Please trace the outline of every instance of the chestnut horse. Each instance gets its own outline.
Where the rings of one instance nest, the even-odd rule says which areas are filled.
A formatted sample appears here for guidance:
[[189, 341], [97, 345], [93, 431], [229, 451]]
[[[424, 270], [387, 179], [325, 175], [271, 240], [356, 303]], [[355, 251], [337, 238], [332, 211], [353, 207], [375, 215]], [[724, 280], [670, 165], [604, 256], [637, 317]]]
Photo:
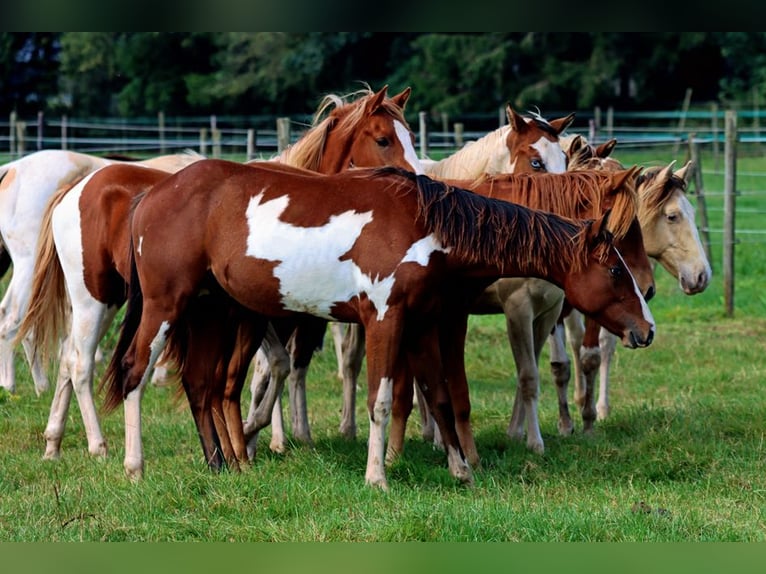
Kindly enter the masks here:
[[[169, 341], [184, 381], [189, 369], [203, 369], [207, 388], [192, 390], [203, 394], [223, 391], [221, 366], [236, 337], [203, 301], [208, 292], [224, 291], [242, 306], [229, 312], [246, 315], [254, 339], [262, 335], [269, 318], [310, 315], [329, 320], [363, 323], [366, 336], [370, 428], [366, 482], [387, 489], [384, 461], [386, 428], [393, 398], [408, 371], [415, 376], [444, 439], [451, 474], [464, 482], [472, 482], [472, 471], [460, 449], [450, 397], [444, 382], [455, 376], [453, 356], [441, 352], [440, 325], [461, 290], [481, 288], [502, 276], [541, 276], [563, 287], [572, 302], [618, 335], [631, 347], [649, 345], [654, 337], [654, 321], [603, 220], [594, 221], [571, 220], [485, 197], [395, 168], [359, 169], [326, 177], [276, 164], [246, 166], [221, 160], [202, 160], [162, 181], [136, 206], [132, 221], [133, 265], [126, 318], [104, 380], [108, 409], [124, 403], [127, 426], [140, 427], [140, 399], [153, 365]], [[218, 462], [214, 422], [202, 421], [197, 427], [209, 433], [205, 456], [214, 469]], [[128, 443], [125, 462], [127, 474], [141, 476], [142, 469]], [[184, 353], [191, 347], [202, 349], [203, 353]]]
[[[35, 332], [35, 350], [49, 361], [57, 355], [59, 337], [64, 329], [70, 299], [72, 318], [69, 334], [64, 343], [57, 384], [45, 433], [46, 443], [45, 458], [58, 458], [72, 391], [76, 393], [86, 432], [89, 452], [96, 455], [106, 455], [106, 444], [101, 432], [92, 393], [95, 348], [125, 299], [128, 274], [129, 221], [128, 214], [132, 201], [171, 173], [129, 165], [112, 165], [95, 172], [70, 189], [64, 189], [50, 201], [43, 223], [29, 310], [19, 330], [19, 338]], [[314, 127], [279, 157], [279, 161], [329, 172], [350, 164], [375, 166], [389, 163], [417, 170], [410, 162], [415, 155], [411, 134], [402, 116], [402, 110], [410, 93], [408, 89], [388, 99], [384, 88], [378, 92], [365, 91], [342, 97], [331, 94], [325, 97], [317, 112]]]
[[[594, 171], [553, 175], [518, 176], [508, 175], [487, 176], [469, 187], [475, 193], [578, 219], [599, 217], [610, 209], [609, 227], [626, 262], [633, 273], [642, 293], [654, 289], [652, 268], [645, 250], [637, 216], [637, 199], [635, 187], [636, 169], [611, 173]], [[523, 424], [526, 418], [528, 447], [542, 453], [543, 445], [537, 414], [537, 401], [539, 390], [539, 356], [548, 333], [558, 317], [565, 293], [557, 286], [538, 278], [503, 278], [494, 282], [477, 297], [475, 302], [467, 306], [466, 313], [482, 314], [505, 313], [509, 340], [516, 364], [517, 374], [516, 397], [509, 434], [515, 438], [524, 434]], [[479, 460], [470, 426], [470, 405], [467, 391], [459, 389], [453, 394], [453, 401], [467, 401], [463, 404], [454, 404], [461, 444], [469, 462], [475, 465]], [[403, 449], [405, 425], [412, 404], [404, 396], [400, 407], [395, 400], [387, 459], [392, 461]]]
[[[0, 167], [0, 231], [13, 266], [12, 276], [0, 305], [0, 386], [10, 391], [15, 391], [14, 351], [16, 334], [28, 307], [35, 260], [35, 252], [44, 210], [47, 202], [57, 190], [68, 187], [86, 175], [101, 167], [118, 162], [110, 159], [64, 150], [42, 150], [6, 164]], [[156, 157], [143, 161], [130, 163], [163, 169], [178, 169], [200, 158], [198, 154], [186, 152]], [[29, 336], [22, 341], [30, 367], [36, 393], [40, 395], [49, 385], [45, 371], [39, 361], [33, 361], [32, 340]]]
[[[445, 178], [475, 180], [487, 174], [512, 173], [562, 173], [566, 168], [567, 158], [557, 139], [574, 120], [575, 113], [548, 121], [538, 114], [530, 113], [525, 118], [508, 105], [506, 111], [509, 123], [468, 144], [450, 156], [439, 161], [421, 160], [426, 174], [437, 179]], [[340, 434], [350, 440], [356, 437], [356, 425], [355, 410], [357, 381], [364, 356], [364, 335], [358, 324], [343, 325], [332, 323], [332, 331], [338, 364], [338, 376], [343, 382], [343, 402], [340, 425]], [[251, 404], [246, 431], [250, 436], [248, 457], [254, 456], [257, 434], [252, 432], [255, 409], [255, 401], [268, 377], [268, 370], [256, 369], [251, 388]], [[295, 439], [304, 442], [311, 442], [305, 399], [295, 405], [291, 392], [291, 411], [293, 415], [293, 434]], [[280, 418], [273, 418], [272, 423], [272, 439], [269, 447], [276, 452], [284, 452], [284, 433]], [[432, 423], [420, 402], [425, 434], [433, 433]]]

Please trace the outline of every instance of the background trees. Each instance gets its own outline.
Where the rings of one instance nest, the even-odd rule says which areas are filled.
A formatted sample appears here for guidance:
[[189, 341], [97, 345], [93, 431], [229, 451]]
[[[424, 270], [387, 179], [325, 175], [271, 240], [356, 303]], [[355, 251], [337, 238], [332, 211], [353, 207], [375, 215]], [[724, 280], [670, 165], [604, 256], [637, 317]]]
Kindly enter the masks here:
[[0, 33], [0, 113], [34, 114], [38, 111], [65, 113], [75, 116], [143, 116], [162, 111], [175, 115], [218, 113], [231, 114], [305, 113], [314, 108], [322, 94], [351, 92], [366, 83], [375, 89], [388, 82], [393, 91], [412, 86], [411, 109], [462, 114], [493, 112], [507, 101], [524, 110], [536, 106], [546, 112], [614, 105], [618, 109], [666, 109], [679, 107], [688, 88], [692, 88], [694, 103], [747, 101], [766, 95], [766, 33], [723, 32], [713, 33], [522, 32], [496, 33], [388, 33], [359, 32], [331, 33], [246, 33], [68, 32], [64, 33]]

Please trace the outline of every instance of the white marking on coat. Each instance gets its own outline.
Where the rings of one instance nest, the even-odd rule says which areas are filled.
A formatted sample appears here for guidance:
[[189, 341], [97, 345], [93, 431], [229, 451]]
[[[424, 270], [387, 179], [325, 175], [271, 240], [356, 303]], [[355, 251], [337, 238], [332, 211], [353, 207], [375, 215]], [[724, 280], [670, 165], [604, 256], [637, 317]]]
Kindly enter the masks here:
[[418, 158], [413, 145], [409, 130], [398, 120], [394, 120], [394, 128], [401, 145], [404, 151], [404, 158], [412, 167], [412, 171], [417, 174], [423, 174], [425, 173]]
[[[364, 293], [376, 306], [379, 321], [385, 316], [388, 301], [395, 283], [395, 271], [384, 277], [366, 275], [354, 261], [339, 259], [351, 249], [364, 228], [373, 218], [372, 211], [361, 213], [351, 210], [331, 216], [325, 225], [314, 227], [299, 227], [278, 219], [289, 203], [289, 196], [282, 196], [262, 203], [263, 193], [251, 198], [246, 213], [248, 229], [246, 256], [280, 262], [274, 269], [274, 276], [279, 280], [283, 306], [289, 310], [308, 313], [331, 319], [330, 311], [334, 304], [349, 301]], [[427, 236], [413, 243], [400, 263], [412, 262], [425, 266], [433, 251], [447, 251], [435, 237]]]

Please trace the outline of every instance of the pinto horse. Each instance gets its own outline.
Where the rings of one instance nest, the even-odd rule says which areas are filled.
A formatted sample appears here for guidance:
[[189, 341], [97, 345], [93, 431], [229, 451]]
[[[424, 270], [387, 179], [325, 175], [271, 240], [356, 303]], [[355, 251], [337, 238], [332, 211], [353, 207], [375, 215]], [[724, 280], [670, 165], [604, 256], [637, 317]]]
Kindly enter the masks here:
[[[86, 175], [104, 166], [119, 162], [105, 158], [63, 150], [42, 150], [6, 164], [0, 167], [0, 232], [13, 265], [12, 277], [0, 305], [0, 386], [10, 391], [15, 391], [14, 341], [20, 324], [28, 308], [35, 261], [36, 247], [46, 203], [57, 190], [70, 186]], [[177, 169], [199, 159], [199, 155], [191, 152], [158, 157], [130, 163], [168, 170]], [[40, 394], [48, 388], [48, 380], [45, 371], [39, 361], [33, 360], [33, 342], [29, 336], [22, 341], [30, 366], [36, 393]]]
[[[124, 302], [129, 275], [128, 252], [130, 237], [128, 214], [133, 201], [171, 173], [132, 165], [119, 164], [101, 168], [72, 188], [60, 191], [51, 201], [43, 219], [40, 243], [35, 269], [30, 308], [19, 330], [19, 338], [35, 332], [35, 351], [49, 361], [57, 356], [59, 338], [64, 330], [71, 302], [71, 323], [61, 356], [59, 375], [45, 433], [46, 445], [45, 458], [58, 458], [73, 388], [84, 420], [90, 454], [106, 455], [106, 444], [101, 432], [92, 393], [95, 349], [103, 334]], [[378, 92], [366, 91], [342, 97], [331, 94], [325, 96], [315, 116], [315, 124], [305, 135], [278, 158], [282, 162], [328, 172], [352, 164], [372, 166], [390, 164], [416, 169], [410, 162], [415, 155], [411, 134], [403, 118], [402, 110], [410, 93], [409, 89], [389, 98], [385, 87]], [[266, 341], [273, 355], [280, 356], [281, 344], [272, 334]], [[220, 432], [226, 450], [230, 451], [227, 432]]]
[[[513, 173], [562, 173], [566, 170], [567, 158], [557, 139], [574, 120], [575, 113], [549, 121], [538, 114], [530, 113], [525, 118], [508, 105], [506, 109], [508, 123], [477, 140], [469, 143], [455, 153], [439, 161], [421, 160], [426, 175], [439, 179], [450, 178], [474, 181], [488, 174]], [[358, 324], [345, 325], [331, 323], [338, 365], [338, 375], [343, 383], [343, 403], [339, 428], [341, 435], [349, 439], [356, 438], [356, 425], [355, 410], [357, 381], [364, 356], [364, 335]], [[246, 427], [250, 445], [248, 455], [251, 459], [254, 455], [257, 434], [252, 431], [257, 406], [255, 399], [268, 379], [268, 371], [264, 368], [257, 368], [251, 386], [251, 404]], [[294, 438], [303, 442], [311, 442], [305, 399], [296, 403], [293, 397], [300, 393], [290, 393]], [[280, 416], [272, 419], [272, 439], [269, 447], [276, 452], [283, 452], [285, 439]], [[429, 419], [421, 401], [420, 405], [424, 423], [424, 434], [433, 433], [433, 421]], [[282, 410], [274, 410], [278, 415]]]
[[[221, 290], [238, 302], [257, 339], [269, 318], [310, 315], [329, 320], [361, 323], [365, 327], [370, 427], [366, 482], [387, 489], [384, 464], [385, 434], [393, 397], [408, 371], [415, 376], [445, 441], [450, 472], [461, 481], [472, 482], [472, 472], [459, 445], [450, 396], [443, 380], [453, 377], [451, 358], [440, 350], [440, 322], [458, 295], [451, 286], [483, 287], [501, 276], [539, 275], [562, 286], [570, 299], [633, 347], [651, 344], [655, 324], [633, 277], [605, 228], [606, 217], [598, 221], [571, 220], [485, 197], [395, 168], [359, 169], [326, 177], [276, 164], [247, 166], [221, 160], [202, 160], [162, 181], [136, 206], [132, 221], [133, 264], [126, 317], [104, 380], [107, 409], [124, 403], [127, 425], [140, 425], [140, 398], [153, 366], [166, 344], [181, 350], [204, 341], [204, 360], [194, 353], [170, 353], [184, 359], [178, 367], [185, 382], [188, 369], [204, 369], [206, 382], [222, 389], [220, 367], [236, 335], [206, 315], [205, 292]], [[128, 474], [142, 473], [129, 449], [125, 461]], [[197, 424], [210, 433], [210, 455], [216, 443], [214, 423]]]
[[[674, 172], [672, 162], [667, 167], [649, 167], [638, 177], [639, 218], [648, 255], [678, 279], [680, 288], [687, 294], [692, 295], [703, 291], [710, 281], [711, 270], [696, 228], [693, 208], [685, 195], [691, 162]], [[562, 434], [570, 434], [573, 428], [567, 401], [567, 390], [571, 369], [564, 342], [568, 337], [574, 360], [575, 402], [580, 407], [585, 431], [591, 431], [595, 420], [604, 420], [609, 414], [609, 371], [616, 344], [610, 334], [589, 321], [584, 321], [576, 310], [566, 309], [551, 336], [551, 366], [559, 398], [559, 429]], [[570, 170], [591, 169], [614, 170], [624, 169], [622, 164], [611, 156], [617, 140], [611, 140], [599, 146], [591, 146], [581, 135], [561, 141], [570, 158]], [[597, 371], [600, 376], [598, 402], [595, 406], [595, 378]]]

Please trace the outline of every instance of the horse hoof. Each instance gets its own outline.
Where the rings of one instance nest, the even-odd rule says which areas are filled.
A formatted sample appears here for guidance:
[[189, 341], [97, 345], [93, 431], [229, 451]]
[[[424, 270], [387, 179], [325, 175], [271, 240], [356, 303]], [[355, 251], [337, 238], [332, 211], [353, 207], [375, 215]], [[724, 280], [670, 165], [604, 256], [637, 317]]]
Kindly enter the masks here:
[[386, 478], [382, 477], [376, 479], [366, 478], [366, 484], [371, 487], [378, 488], [385, 492], [389, 492], [389, 487]]
[[106, 442], [102, 442], [92, 448], [89, 448], [89, 452], [91, 456], [101, 458], [106, 458], [108, 453]]

